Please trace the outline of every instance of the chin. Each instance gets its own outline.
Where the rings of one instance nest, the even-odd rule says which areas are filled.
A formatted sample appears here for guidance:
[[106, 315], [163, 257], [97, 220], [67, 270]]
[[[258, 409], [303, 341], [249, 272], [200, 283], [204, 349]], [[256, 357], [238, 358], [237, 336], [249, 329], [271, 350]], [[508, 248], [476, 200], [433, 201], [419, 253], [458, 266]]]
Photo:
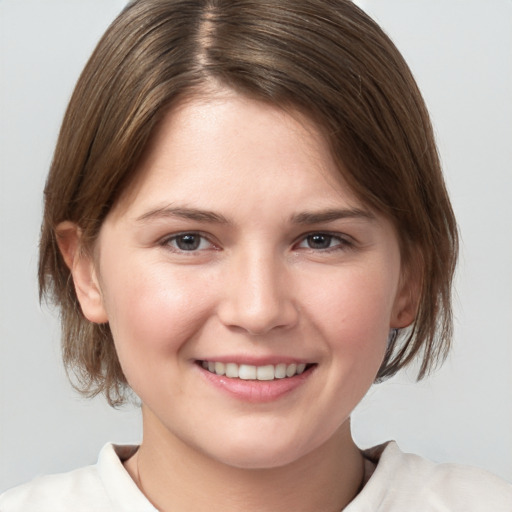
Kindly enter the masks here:
[[[212, 450], [207, 455], [228, 466], [243, 469], [269, 469], [282, 467], [291, 464], [318, 448], [314, 443], [307, 446], [302, 445], [300, 441], [290, 436], [286, 439], [277, 439], [267, 435], [263, 435], [256, 440], [242, 439], [238, 442], [231, 440], [229, 444], [220, 444], [216, 445], [217, 450]], [[219, 445], [224, 447], [222, 451], [218, 449]]]
[[235, 468], [252, 470], [263, 469], [270, 469], [282, 467], [292, 463], [301, 456], [296, 453], [290, 453], [285, 451], [267, 450], [263, 452], [257, 448], [251, 449], [245, 448], [242, 452], [238, 450], [234, 450], [222, 457], [218, 457], [217, 460], [224, 464]]

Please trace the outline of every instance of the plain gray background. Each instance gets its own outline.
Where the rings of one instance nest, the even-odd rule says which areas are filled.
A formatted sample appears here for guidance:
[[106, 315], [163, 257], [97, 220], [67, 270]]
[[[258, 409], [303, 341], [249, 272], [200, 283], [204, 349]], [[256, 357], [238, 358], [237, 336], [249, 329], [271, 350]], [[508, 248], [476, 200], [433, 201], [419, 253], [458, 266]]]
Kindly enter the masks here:
[[[437, 461], [453, 461], [478, 465], [512, 481], [512, 164], [512, 0], [362, 0], [358, 3], [380, 22], [407, 59], [419, 83], [431, 111], [447, 179], [462, 236], [461, 260], [456, 282], [456, 327], [454, 349], [445, 366], [427, 381], [415, 384], [412, 370], [373, 388], [353, 416], [355, 438], [363, 447], [395, 438], [404, 450], [420, 453]], [[101, 398], [90, 401], [82, 400], [69, 386], [60, 362], [58, 321], [54, 313], [38, 305], [36, 281], [37, 250], [42, 191], [62, 116], [76, 79], [102, 32], [126, 2], [122, 0], [0, 0], [0, 413], [0, 491], [42, 473], [63, 471], [95, 462], [98, 451], [106, 441], [135, 442], [140, 440], [139, 412], [133, 407], [112, 411]]]

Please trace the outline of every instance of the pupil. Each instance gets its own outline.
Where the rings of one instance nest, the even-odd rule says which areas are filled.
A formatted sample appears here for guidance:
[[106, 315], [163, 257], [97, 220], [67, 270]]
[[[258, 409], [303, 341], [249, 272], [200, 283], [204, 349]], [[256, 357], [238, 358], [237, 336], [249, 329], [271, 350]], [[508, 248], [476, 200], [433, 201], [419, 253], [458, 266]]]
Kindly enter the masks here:
[[194, 250], [198, 248], [200, 243], [200, 238], [195, 235], [183, 235], [176, 238], [176, 243], [180, 250], [189, 251]]
[[331, 242], [332, 237], [328, 235], [318, 234], [314, 234], [316, 235], [310, 235], [308, 238], [308, 242], [311, 248], [320, 249], [325, 249], [329, 247]]

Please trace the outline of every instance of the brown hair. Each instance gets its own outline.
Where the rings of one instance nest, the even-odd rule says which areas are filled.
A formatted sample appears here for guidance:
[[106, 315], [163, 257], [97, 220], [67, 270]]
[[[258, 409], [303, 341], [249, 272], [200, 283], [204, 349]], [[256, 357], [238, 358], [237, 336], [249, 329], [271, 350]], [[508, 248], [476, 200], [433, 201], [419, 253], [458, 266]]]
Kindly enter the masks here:
[[455, 220], [445, 188], [429, 116], [410, 71], [397, 49], [376, 23], [348, 0], [136, 0], [128, 5], [103, 36], [80, 77], [64, 118], [45, 191], [45, 209], [42, 229], [39, 270], [40, 293], [60, 305], [63, 333], [63, 355], [66, 366], [78, 376], [78, 388], [90, 396], [104, 391], [111, 405], [122, 402], [126, 381], [117, 358], [108, 324], [92, 324], [82, 315], [70, 274], [58, 249], [55, 226], [66, 219], [80, 226], [85, 247], [91, 247], [107, 214], [130, 180], [154, 127], [174, 103], [213, 81], [259, 100], [304, 111], [323, 130], [348, 184], [365, 204], [388, 217], [396, 227], [406, 265], [420, 277], [421, 293], [415, 322], [409, 330], [392, 339], [377, 378], [390, 377], [422, 351], [423, 355], [418, 377], [422, 377], [446, 356], [451, 337], [451, 284], [456, 260], [458, 239]]

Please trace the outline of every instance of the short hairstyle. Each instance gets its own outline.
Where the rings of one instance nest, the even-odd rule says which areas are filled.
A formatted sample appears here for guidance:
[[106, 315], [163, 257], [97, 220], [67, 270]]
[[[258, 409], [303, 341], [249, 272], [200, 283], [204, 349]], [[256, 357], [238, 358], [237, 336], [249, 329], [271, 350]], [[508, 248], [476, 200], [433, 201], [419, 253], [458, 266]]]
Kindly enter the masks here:
[[376, 379], [388, 378], [421, 354], [420, 379], [445, 358], [452, 336], [451, 288], [458, 247], [457, 227], [443, 179], [434, 136], [425, 104], [409, 69], [396, 47], [377, 24], [349, 0], [136, 0], [128, 4], [101, 39], [79, 79], [64, 118], [45, 190], [45, 205], [40, 248], [39, 275], [40, 294], [60, 306], [65, 366], [77, 377], [73, 384], [89, 397], [103, 392], [112, 406], [123, 402], [127, 384], [118, 360], [108, 324], [91, 324], [82, 314], [69, 271], [58, 249], [56, 226], [67, 219], [80, 227], [85, 248], [92, 247], [107, 214], [131, 181], [142, 154], [155, 127], [172, 106], [212, 82], [267, 103], [305, 113], [323, 132], [344, 179], [363, 203], [391, 220], [397, 232], [404, 263], [414, 272], [421, 286], [415, 323], [391, 341]]

